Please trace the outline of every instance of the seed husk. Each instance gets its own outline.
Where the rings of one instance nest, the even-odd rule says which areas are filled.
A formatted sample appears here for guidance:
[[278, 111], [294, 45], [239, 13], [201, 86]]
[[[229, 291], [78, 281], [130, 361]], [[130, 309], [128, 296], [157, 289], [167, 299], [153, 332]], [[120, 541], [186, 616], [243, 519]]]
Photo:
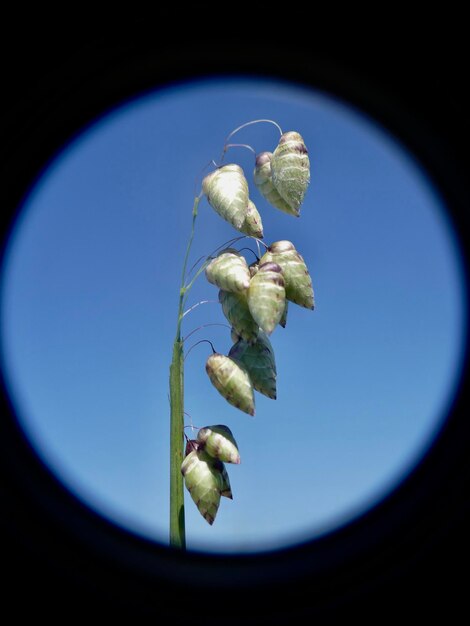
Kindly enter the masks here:
[[199, 511], [206, 521], [212, 525], [216, 517], [220, 502], [221, 491], [226, 488], [222, 474], [214, 465], [212, 459], [202, 451], [198, 450], [193, 450], [184, 459], [181, 467], [181, 471], [184, 477], [185, 485], [189, 492]]
[[269, 246], [268, 250], [263, 256], [259, 263], [272, 262], [277, 263], [282, 269], [285, 285], [286, 298], [300, 306], [310, 309], [314, 309], [314, 295], [312, 281], [306, 264], [303, 258], [296, 249], [293, 243], [285, 240], [275, 242]]
[[251, 279], [248, 291], [248, 305], [251, 315], [260, 328], [268, 334], [271, 334], [280, 321], [284, 312], [286, 295], [285, 290], [285, 283], [280, 265], [273, 262], [267, 262], [265, 263], [260, 263], [258, 271]]
[[299, 210], [292, 207], [280, 194], [274, 185], [272, 178], [271, 163], [273, 155], [271, 152], [263, 152], [257, 155], [254, 173], [254, 181], [261, 194], [272, 206], [288, 214], [299, 217]]
[[222, 251], [209, 263], [205, 270], [206, 277], [209, 282], [217, 286], [222, 290], [236, 293], [246, 291], [250, 283], [250, 272], [245, 258], [235, 249], [230, 248]]
[[219, 301], [222, 306], [222, 311], [236, 333], [248, 342], [254, 342], [259, 333], [259, 326], [253, 318], [248, 305], [247, 292], [234, 293], [221, 290], [219, 292]]
[[238, 464], [240, 463], [240, 457], [237, 444], [230, 429], [224, 425], [212, 425], [200, 429], [197, 436], [198, 442], [202, 444], [207, 454], [223, 462]]
[[271, 167], [272, 182], [279, 195], [286, 201], [293, 211], [298, 213], [303, 202], [310, 180], [310, 163], [307, 148], [301, 135], [297, 132], [293, 131], [289, 131], [282, 135], [270, 161]]
[[261, 329], [255, 344], [249, 344], [241, 339], [233, 345], [229, 353], [230, 357], [242, 363], [248, 372], [254, 388], [259, 392], [272, 399], [276, 399], [277, 395], [276, 386], [276, 382], [277, 374], [274, 351], [268, 336]]
[[248, 184], [244, 175], [242, 168], [236, 164], [227, 164], [213, 171], [204, 178], [202, 185], [202, 189], [207, 198], [209, 204], [220, 216], [240, 232], [245, 222], [247, 211], [249, 196]]
[[253, 385], [249, 376], [245, 368], [239, 363], [227, 356], [218, 353], [214, 353], [207, 358], [206, 367], [206, 371], [213, 385], [219, 392], [229, 403], [242, 411], [251, 415], [255, 415], [255, 405]]

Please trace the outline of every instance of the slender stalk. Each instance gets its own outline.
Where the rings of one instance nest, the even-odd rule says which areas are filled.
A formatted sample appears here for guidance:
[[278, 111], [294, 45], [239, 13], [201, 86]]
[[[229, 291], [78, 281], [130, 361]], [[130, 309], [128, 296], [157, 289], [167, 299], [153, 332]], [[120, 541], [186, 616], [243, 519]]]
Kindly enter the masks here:
[[192, 228], [183, 263], [182, 276], [179, 298], [178, 314], [176, 332], [173, 348], [172, 361], [170, 367], [170, 502], [170, 546], [182, 549], [186, 548], [185, 531], [184, 500], [184, 484], [181, 472], [184, 450], [184, 366], [183, 343], [181, 335], [181, 325], [184, 313], [184, 302], [188, 288], [185, 284], [186, 271], [190, 251], [194, 235], [198, 206], [201, 196], [195, 198], [192, 215]]

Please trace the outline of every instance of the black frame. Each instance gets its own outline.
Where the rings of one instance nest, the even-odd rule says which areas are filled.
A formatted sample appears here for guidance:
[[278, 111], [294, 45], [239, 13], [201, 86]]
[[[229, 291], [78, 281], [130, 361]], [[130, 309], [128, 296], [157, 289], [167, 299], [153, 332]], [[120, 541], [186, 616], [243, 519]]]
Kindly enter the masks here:
[[[1, 383], [0, 459], [2, 568], [7, 576], [4, 607], [10, 607], [17, 616], [55, 615], [154, 618], [199, 624], [212, 619], [226, 623], [283, 624], [295, 619], [318, 618], [320, 622], [368, 615], [422, 617], [464, 607], [465, 581], [458, 572], [458, 563], [468, 557], [468, 484], [469, 425], [466, 417], [468, 364], [466, 356], [460, 386], [447, 420], [437, 440], [410, 476], [379, 504], [349, 524], [314, 541], [288, 549], [256, 556], [181, 554], [123, 531], [93, 512], [72, 496], [41, 462], [19, 427], [2, 378]], [[193, 38], [161, 39], [145, 21], [132, 22], [132, 28], [105, 29], [106, 20], [91, 24], [79, 19], [72, 31], [64, 27], [45, 38], [33, 26], [14, 21], [14, 32], [28, 44], [7, 76], [8, 95], [3, 101], [1, 158], [0, 163], [4, 202], [1, 220], [3, 245], [24, 197], [51, 158], [90, 123], [124, 101], [175, 82], [222, 75], [261, 76], [292, 81], [334, 94], [368, 113], [395, 134], [421, 162], [445, 199], [465, 262], [468, 257], [468, 126], [465, 119], [467, 104], [458, 56], [446, 65], [430, 47], [405, 48], [406, 54], [378, 46], [363, 55], [352, 50], [324, 51], [305, 41], [271, 47], [271, 38], [211, 40], [197, 32]], [[203, 603], [210, 597], [210, 618]], [[440, 67], [440, 86], [434, 87]], [[443, 586], [451, 581], [451, 592]]]

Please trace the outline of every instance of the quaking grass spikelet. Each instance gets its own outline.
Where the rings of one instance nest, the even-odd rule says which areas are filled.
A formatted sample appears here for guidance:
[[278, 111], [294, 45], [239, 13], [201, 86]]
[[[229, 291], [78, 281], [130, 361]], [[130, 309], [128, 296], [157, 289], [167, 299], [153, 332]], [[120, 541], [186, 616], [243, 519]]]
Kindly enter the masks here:
[[219, 469], [214, 466], [214, 460], [202, 450], [193, 450], [184, 458], [181, 468], [187, 490], [188, 490], [199, 511], [208, 523], [212, 525], [216, 517], [220, 502], [221, 493], [226, 487], [223, 477]]
[[251, 415], [255, 415], [255, 405], [253, 385], [249, 376], [245, 368], [239, 363], [227, 356], [218, 353], [214, 353], [207, 358], [206, 367], [206, 371], [213, 385], [219, 392], [229, 403], [242, 411]]
[[288, 204], [291, 208], [293, 212], [298, 214], [310, 181], [310, 163], [307, 148], [301, 135], [297, 132], [293, 131], [283, 133], [271, 159], [271, 165], [272, 183], [279, 194]]
[[277, 263], [282, 269], [282, 273], [285, 281], [285, 290], [287, 299], [303, 307], [310, 309], [314, 309], [314, 295], [312, 281], [306, 264], [303, 258], [296, 249], [293, 243], [285, 240], [275, 242], [269, 246], [268, 250], [263, 256], [260, 263], [271, 262]]
[[277, 373], [274, 352], [272, 345], [266, 333], [260, 330], [257, 340], [254, 344], [249, 344], [241, 339], [234, 344], [229, 352], [229, 356], [243, 364], [249, 375], [255, 390], [272, 399], [276, 399], [277, 395], [276, 386]]
[[258, 336], [259, 326], [253, 318], [248, 305], [247, 292], [239, 293], [233, 293], [219, 290], [219, 301], [222, 306], [222, 311], [236, 333], [248, 342], [254, 342]]
[[230, 429], [224, 425], [212, 425], [200, 429], [197, 436], [198, 443], [203, 446], [205, 451], [211, 456], [223, 462], [238, 464], [240, 463], [240, 456], [237, 444]]
[[250, 283], [250, 274], [246, 260], [236, 249], [230, 248], [219, 253], [217, 257], [212, 260], [205, 269], [205, 274], [208, 281], [225, 291], [236, 293], [246, 291]]
[[254, 181], [260, 192], [267, 201], [274, 207], [288, 214], [298, 217], [300, 213], [298, 208], [291, 206], [280, 194], [274, 185], [272, 178], [271, 163], [273, 153], [265, 151], [257, 155], [254, 173]]
[[248, 291], [248, 304], [251, 315], [260, 328], [268, 334], [271, 334], [280, 321], [284, 312], [286, 295], [285, 288], [285, 283], [280, 265], [273, 262], [260, 263], [257, 273], [251, 279]]

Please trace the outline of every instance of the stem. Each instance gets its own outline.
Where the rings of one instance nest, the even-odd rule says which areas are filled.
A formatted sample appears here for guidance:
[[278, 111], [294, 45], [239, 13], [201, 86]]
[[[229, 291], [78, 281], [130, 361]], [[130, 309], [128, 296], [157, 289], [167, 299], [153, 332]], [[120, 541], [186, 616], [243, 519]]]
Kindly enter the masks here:
[[170, 396], [171, 414], [170, 437], [170, 546], [181, 549], [185, 549], [185, 530], [183, 478], [181, 471], [181, 466], [183, 458], [184, 398], [184, 372], [182, 342], [175, 340], [173, 351], [173, 357], [170, 369]]
[[185, 297], [187, 290], [185, 283], [186, 270], [191, 247], [194, 236], [198, 206], [201, 196], [197, 196], [194, 202], [192, 216], [192, 226], [183, 264], [176, 332], [173, 348], [172, 361], [170, 367], [170, 378], [169, 382], [170, 388], [170, 546], [182, 549], [186, 548], [185, 531], [184, 502], [184, 482], [181, 472], [184, 450], [184, 369], [183, 342], [181, 336], [181, 325], [183, 317], [183, 310]]

